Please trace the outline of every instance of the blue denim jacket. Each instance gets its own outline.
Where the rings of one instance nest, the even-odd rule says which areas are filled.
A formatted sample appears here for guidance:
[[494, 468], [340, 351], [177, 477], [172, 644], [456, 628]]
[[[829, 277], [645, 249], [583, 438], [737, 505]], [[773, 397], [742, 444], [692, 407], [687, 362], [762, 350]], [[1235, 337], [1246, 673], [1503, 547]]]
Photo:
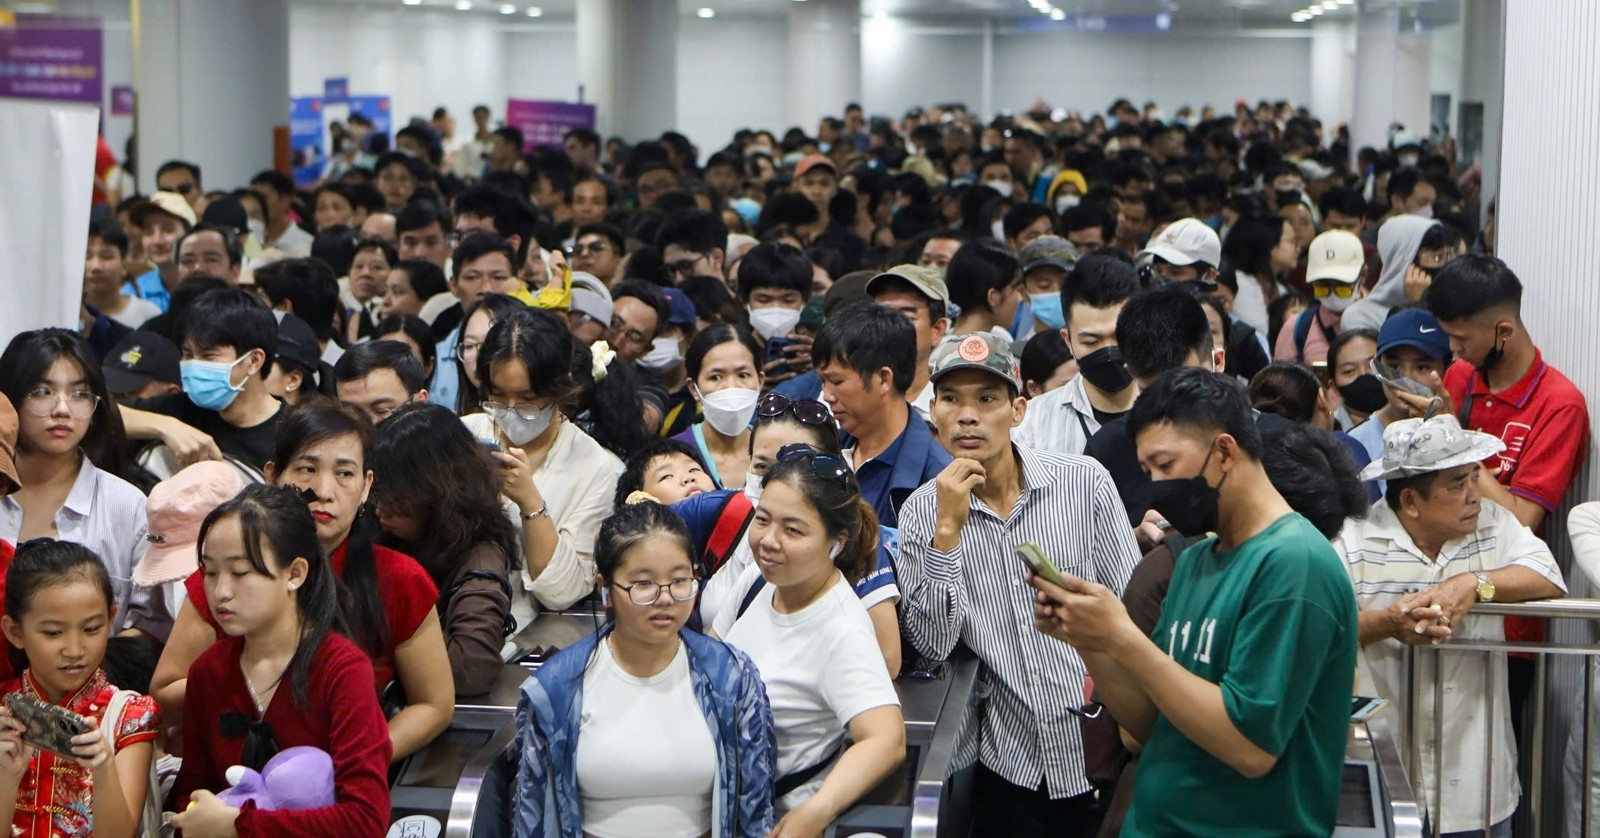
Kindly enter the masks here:
[[[771, 714], [760, 673], [747, 656], [722, 642], [686, 629], [679, 632], [687, 650], [692, 684], [718, 752], [718, 779], [713, 795], [712, 838], [766, 838], [775, 825], [772, 794], [776, 773], [777, 748]], [[576, 752], [582, 705], [583, 675], [600, 638], [610, 631], [609, 625], [598, 634], [590, 636], [552, 657], [523, 684], [517, 710], [519, 764], [512, 806], [512, 838], [582, 838], [580, 794], [576, 774]]]

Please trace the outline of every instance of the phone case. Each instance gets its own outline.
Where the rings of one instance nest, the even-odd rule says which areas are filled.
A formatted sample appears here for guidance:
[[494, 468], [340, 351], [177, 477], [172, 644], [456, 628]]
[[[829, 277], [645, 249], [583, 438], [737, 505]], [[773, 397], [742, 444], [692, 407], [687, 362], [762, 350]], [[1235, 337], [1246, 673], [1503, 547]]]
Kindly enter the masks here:
[[1026, 542], [1017, 546], [1016, 551], [1017, 556], [1039, 576], [1059, 586], [1065, 587], [1064, 581], [1050, 559], [1039, 546], [1030, 542]]
[[71, 757], [72, 738], [90, 731], [90, 725], [83, 717], [66, 709], [20, 693], [12, 693], [5, 696], [6, 705], [24, 728], [20, 738], [30, 745], [65, 756]]

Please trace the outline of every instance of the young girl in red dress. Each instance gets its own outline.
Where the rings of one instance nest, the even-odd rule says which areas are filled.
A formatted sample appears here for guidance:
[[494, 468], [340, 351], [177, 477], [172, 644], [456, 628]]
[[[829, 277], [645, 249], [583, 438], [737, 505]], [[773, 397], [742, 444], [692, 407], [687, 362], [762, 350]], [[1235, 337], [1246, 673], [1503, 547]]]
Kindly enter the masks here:
[[[0, 823], [11, 823], [10, 835], [29, 838], [62, 838], [72, 836], [131, 838], [137, 834], [148, 788], [154, 741], [160, 731], [160, 716], [153, 698], [135, 693], [119, 693], [99, 667], [104, 656], [114, 610], [112, 581], [98, 555], [82, 545], [47, 538], [22, 543], [7, 569], [4, 602], [6, 615], [0, 619], [7, 641], [25, 651], [29, 664], [21, 677], [0, 685], [0, 694], [18, 693], [66, 708], [90, 721], [91, 730], [74, 737], [71, 756], [39, 750], [20, 741], [23, 723], [0, 704]], [[111, 724], [114, 746], [100, 729]], [[117, 719], [104, 718], [116, 706]]]
[[[379, 838], [386, 833], [390, 808], [387, 772], [392, 744], [374, 689], [372, 663], [357, 645], [338, 633], [344, 609], [332, 571], [319, 542], [316, 524], [300, 490], [257, 484], [212, 511], [200, 528], [198, 543], [206, 600], [225, 635], [197, 658], [189, 670], [189, 682], [205, 685], [206, 700], [186, 702], [182, 728], [185, 758], [176, 786], [176, 800], [189, 802], [173, 821], [187, 838], [301, 838]], [[223, 804], [213, 793], [229, 787], [224, 772], [235, 764], [259, 770], [278, 750], [296, 746], [320, 747], [333, 758], [336, 802], [331, 807], [296, 811], [265, 811], [248, 802], [240, 809]]]

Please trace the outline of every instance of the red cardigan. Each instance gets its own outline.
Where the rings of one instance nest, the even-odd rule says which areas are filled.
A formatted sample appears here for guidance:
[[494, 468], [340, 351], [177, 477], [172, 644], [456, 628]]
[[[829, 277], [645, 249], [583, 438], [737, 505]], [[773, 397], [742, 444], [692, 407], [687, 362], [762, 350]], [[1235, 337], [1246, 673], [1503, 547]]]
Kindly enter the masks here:
[[[373, 670], [368, 658], [352, 641], [331, 632], [316, 653], [308, 684], [308, 705], [302, 709], [294, 704], [292, 685], [287, 680], [276, 690], [263, 718], [273, 728], [279, 747], [314, 746], [329, 752], [334, 763], [336, 803], [329, 808], [300, 811], [263, 811], [247, 803], [236, 822], [239, 838], [384, 838], [389, 826], [390, 802], [387, 774], [392, 751], [386, 720], [372, 688]], [[223, 714], [241, 713], [256, 717], [255, 707], [240, 666], [243, 638], [225, 636], [202, 653], [189, 670], [190, 685], [202, 686], [206, 701], [188, 701], [182, 722], [185, 758], [174, 790], [179, 807], [186, 806], [192, 792], [201, 789], [218, 792], [229, 787], [224, 771], [241, 759], [244, 736], [223, 737], [219, 728]]]

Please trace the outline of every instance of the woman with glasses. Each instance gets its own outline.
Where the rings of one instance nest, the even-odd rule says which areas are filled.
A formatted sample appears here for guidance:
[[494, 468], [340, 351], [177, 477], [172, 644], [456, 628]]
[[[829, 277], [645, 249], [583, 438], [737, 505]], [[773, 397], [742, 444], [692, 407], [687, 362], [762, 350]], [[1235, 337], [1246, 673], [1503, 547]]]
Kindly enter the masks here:
[[417, 558], [439, 591], [437, 606], [457, 696], [475, 696], [488, 692], [502, 672], [501, 648], [510, 631], [511, 579], [519, 552], [515, 528], [500, 504], [500, 471], [482, 446], [450, 411], [435, 404], [406, 404], [376, 428], [370, 465], [374, 476], [370, 497], [384, 533], [381, 544]]
[[[837, 426], [824, 404], [813, 400], [791, 400], [780, 393], [770, 393], [759, 401], [750, 440], [751, 464], [742, 490], [707, 492], [672, 505], [688, 524], [702, 556], [711, 556], [705, 571], [710, 577], [701, 596], [699, 612], [703, 625], [712, 626], [723, 612], [736, 609], [747, 586], [740, 583], [745, 572], [755, 564], [753, 543], [744, 537], [750, 530], [762, 493], [763, 479], [777, 461], [780, 450], [799, 444], [841, 458]], [[878, 645], [891, 677], [898, 677], [903, 657], [896, 608], [900, 596], [891, 562], [898, 536], [895, 530], [880, 526], [877, 551], [873, 563], [858, 576], [851, 567], [845, 574], [870, 617]], [[735, 540], [717, 539], [718, 530], [738, 536]]]
[[44, 329], [17, 334], [0, 357], [0, 391], [18, 409], [19, 425], [14, 461], [21, 488], [0, 501], [0, 539], [13, 544], [41, 537], [77, 542], [92, 549], [105, 563], [114, 587], [116, 611], [112, 631], [119, 632], [131, 625], [132, 606], [145, 606], [150, 590], [137, 590], [132, 581], [133, 568], [146, 552], [147, 525], [144, 495], [121, 477], [127, 472], [123, 456], [124, 430], [121, 416], [105, 385], [101, 367], [85, 341], [75, 332], [61, 329]]
[[724, 643], [685, 628], [698, 590], [693, 551], [682, 521], [660, 504], [649, 502], [622, 507], [601, 526], [595, 548], [595, 580], [607, 605], [608, 623], [597, 633], [555, 655], [524, 683], [517, 712], [519, 765], [512, 809], [514, 838], [604, 836], [608, 838], [767, 838], [773, 829], [774, 732], [762, 676], [748, 657]]
[[702, 420], [674, 438], [697, 447], [717, 488], [743, 487], [751, 464], [750, 427], [764, 382], [762, 368], [765, 361], [764, 347], [750, 333], [729, 324], [715, 324], [700, 332], [690, 344], [684, 359], [691, 393], [699, 404]]
[[[484, 419], [470, 417], [469, 427], [491, 447], [490, 455], [497, 463], [501, 491], [515, 506], [521, 521], [520, 551], [524, 567], [518, 585], [518, 620], [531, 619], [535, 611], [520, 595], [530, 593], [543, 608], [566, 609], [594, 590], [594, 536], [611, 510], [616, 483], [623, 469], [621, 461], [569, 418], [580, 389], [570, 370], [575, 346], [562, 318], [546, 310], [523, 308], [504, 317], [491, 329], [477, 358], [477, 378], [484, 383]], [[630, 421], [640, 421], [636, 410]]]
[[527, 308], [522, 302], [503, 294], [488, 294], [468, 308], [459, 325], [452, 359], [457, 365], [460, 383], [456, 403], [448, 406], [464, 417], [480, 412], [483, 400], [477, 360], [482, 346], [492, 326], [509, 314]]
[[904, 722], [888, 670], [873, 648], [874, 626], [846, 577], [864, 575], [876, 559], [880, 531], [872, 507], [863, 501], [853, 472], [841, 458], [801, 445], [786, 447], [764, 476], [762, 495], [748, 535], [757, 563], [742, 574], [738, 609], [721, 612], [713, 633], [752, 658], [767, 685], [778, 746], [775, 806], [781, 818], [775, 835], [816, 836], [905, 759]]

